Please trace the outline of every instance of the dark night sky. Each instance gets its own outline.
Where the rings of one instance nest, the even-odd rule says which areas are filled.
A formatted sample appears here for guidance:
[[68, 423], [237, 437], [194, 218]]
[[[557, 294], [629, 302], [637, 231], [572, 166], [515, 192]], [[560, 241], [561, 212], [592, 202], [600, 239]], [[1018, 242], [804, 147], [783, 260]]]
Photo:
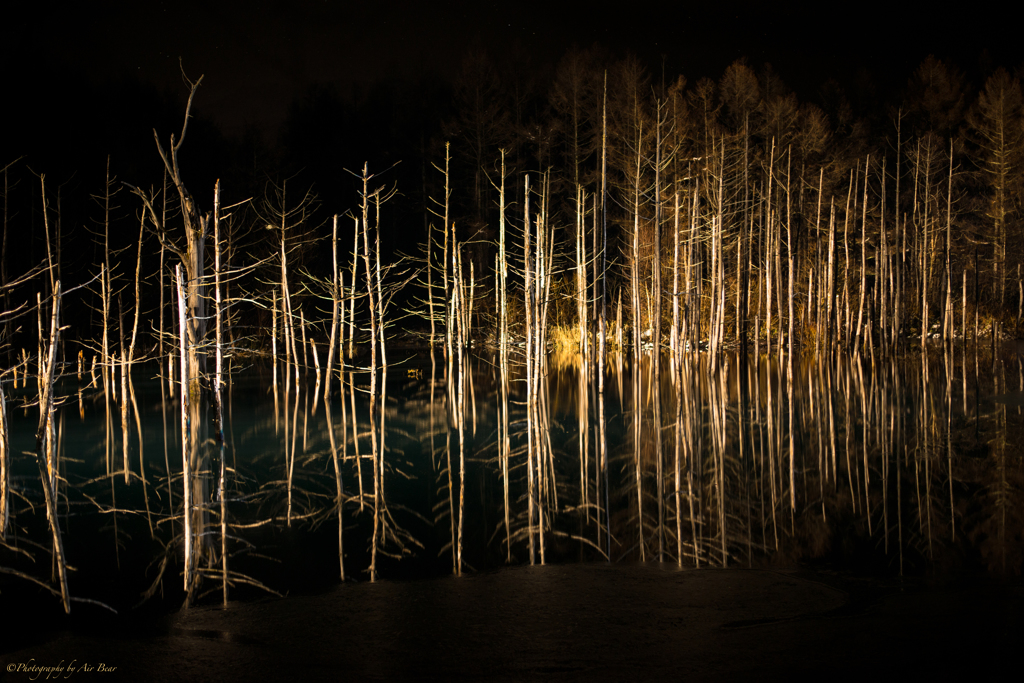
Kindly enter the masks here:
[[60, 77], [79, 74], [101, 91], [105, 84], [131, 76], [164, 92], [184, 94], [177, 62], [180, 55], [190, 76], [206, 75], [196, 108], [230, 135], [255, 126], [273, 140], [291, 102], [313, 83], [371, 83], [386, 78], [414, 81], [431, 77], [450, 80], [466, 47], [475, 40], [497, 55], [517, 44], [539, 63], [555, 64], [568, 45], [599, 42], [613, 50], [632, 49], [656, 75], [664, 54], [667, 78], [682, 72], [692, 84], [702, 75], [717, 79], [728, 64], [744, 55], [755, 69], [767, 61], [805, 99], [814, 99], [817, 88], [830, 74], [847, 83], [861, 66], [867, 68], [881, 89], [899, 88], [928, 53], [951, 59], [971, 75], [984, 48], [993, 63], [1015, 68], [1021, 53], [1010, 22], [972, 2], [975, 15], [953, 14], [935, 4], [919, 17], [888, 4], [827, 3], [815, 10], [780, 8], [778, 3], [701, 3], [703, 10], [686, 7], [694, 3], [629, 2], [601, 11], [599, 3], [521, 2], [371, 2], [234, 0], [207, 2], [182, 1], [76, 3], [65, 10], [38, 2], [22, 20], [7, 21], [3, 30], [6, 55], [3, 70], [19, 72], [31, 84], [33, 69], [48, 64], [46, 89], [61, 89]]
[[[441, 121], [463, 56], [471, 46], [483, 46], [497, 62], [510, 55], [529, 56], [530, 68], [551, 72], [569, 47], [602, 44], [614, 60], [635, 52], [658, 83], [662, 64], [667, 81], [682, 73], [691, 85], [704, 76], [718, 80], [728, 65], [744, 56], [756, 71], [768, 61], [802, 101], [815, 102], [824, 80], [834, 76], [849, 93], [869, 81], [878, 93], [873, 108], [895, 99], [928, 53], [956, 64], [977, 88], [994, 66], [1019, 67], [1023, 53], [1014, 22], [973, 2], [974, 14], [942, 14], [935, 5], [919, 17], [888, 4], [832, 3], [812, 11], [751, 2], [631, 2], [614, 5], [527, 0], [512, 2], [340, 2], [328, 0], [100, 1], [89, 3], [34, 3], [0, 21], [0, 68], [3, 74], [4, 133], [0, 137], [0, 166], [18, 160], [12, 210], [32, 264], [42, 258], [38, 182], [27, 172], [47, 174], [48, 191], [62, 197], [68, 271], [95, 266], [95, 239], [81, 228], [96, 224], [99, 210], [90, 195], [101, 194], [108, 154], [117, 179], [144, 186], [160, 183], [162, 169], [151, 138], [154, 127], [163, 141], [180, 127], [186, 90], [179, 68], [179, 56], [189, 77], [204, 75], [182, 157], [183, 175], [204, 211], [211, 207], [214, 179], [223, 177], [230, 202], [263, 195], [267, 178], [296, 177], [301, 188], [313, 187], [321, 197], [320, 218], [350, 209], [357, 194], [346, 169], [360, 168], [365, 159], [377, 170], [403, 160], [389, 177], [407, 198], [386, 216], [398, 229], [416, 231], [423, 223], [422, 171], [435, 153], [418, 158], [422, 146], [442, 140]], [[370, 92], [358, 112], [314, 108], [314, 119], [295, 118], [296, 105], [320, 83], [343, 93]], [[131, 246], [137, 236], [136, 203], [122, 193], [116, 227], [118, 243]]]

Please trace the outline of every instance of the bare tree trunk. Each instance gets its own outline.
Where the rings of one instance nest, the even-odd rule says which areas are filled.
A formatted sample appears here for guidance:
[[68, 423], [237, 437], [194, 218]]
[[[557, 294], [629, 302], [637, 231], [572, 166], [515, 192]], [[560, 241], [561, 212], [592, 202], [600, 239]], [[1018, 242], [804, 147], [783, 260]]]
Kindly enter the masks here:
[[900, 202], [899, 204], [901, 175], [900, 165], [902, 150], [901, 132], [902, 124], [902, 112], [901, 108], [898, 112], [897, 125], [897, 131], [895, 189], [895, 215], [894, 238], [897, 251], [897, 257], [895, 265], [895, 286], [893, 300], [893, 308], [892, 337], [894, 345], [898, 345], [902, 323], [904, 291], [903, 283], [906, 255], [905, 220], [903, 224], [903, 230], [901, 230]]
[[834, 324], [834, 306], [835, 294], [834, 281], [835, 251], [836, 247], [835, 232], [835, 201], [833, 196], [830, 201], [830, 210], [827, 271], [825, 288], [826, 298], [826, 321], [825, 328], [826, 338], [829, 348], [830, 356], [835, 346]]
[[355, 317], [357, 269], [358, 261], [360, 229], [360, 222], [358, 217], [354, 217], [354, 242], [353, 255], [351, 267], [350, 284], [351, 293], [350, 297], [349, 326], [347, 356], [350, 360], [353, 355], [353, 347], [355, 335]]
[[[602, 105], [601, 177], [602, 246], [601, 251], [601, 303], [598, 328], [598, 389], [600, 397], [600, 404], [603, 408], [604, 376], [607, 322], [607, 263], [606, 259], [607, 251], [607, 72], [605, 70]], [[604, 442], [602, 430], [602, 446]]]
[[535, 481], [534, 455], [537, 448], [532, 407], [535, 403], [533, 376], [535, 372], [533, 347], [535, 334], [534, 325], [534, 301], [533, 265], [531, 255], [531, 238], [529, 174], [524, 179], [524, 275], [526, 359], [527, 413], [527, 437], [528, 511], [528, 532], [530, 565], [535, 563], [534, 523], [537, 504], [537, 497], [535, 492], [539, 486]]
[[6, 533], [9, 517], [10, 469], [9, 426], [6, 409], [6, 399], [3, 389], [2, 382], [0, 382], [0, 540], [6, 540]]
[[849, 338], [849, 274], [850, 262], [849, 255], [848, 234], [850, 211], [850, 200], [852, 195], [854, 201], [853, 212], [856, 213], [856, 191], [859, 178], [859, 165], [857, 171], [851, 171], [851, 181], [848, 193], [844, 223], [844, 277], [842, 298], [843, 302], [843, 309], [837, 311], [837, 315], [843, 323], [838, 335], [843, 339], [844, 344], [848, 344]]
[[44, 232], [47, 254], [48, 271], [51, 289], [51, 294], [54, 290], [55, 282], [54, 262], [51, 250], [50, 230], [48, 217], [49, 213], [46, 195], [45, 180], [45, 174], [39, 174], [41, 187], [42, 211], [44, 221]]
[[639, 219], [640, 179], [642, 137], [643, 133], [641, 122], [637, 144], [636, 169], [633, 215], [634, 213], [633, 229], [631, 240], [630, 276], [631, 290], [631, 307], [633, 315], [633, 349], [635, 362], [639, 365], [641, 349], [642, 319], [640, 292], [640, 260], [639, 237], [640, 230]]
[[46, 503], [56, 562], [59, 572], [63, 605], [66, 613], [70, 613], [70, 597], [67, 584], [67, 570], [56, 504], [56, 491], [52, 483], [55, 471], [51, 447], [46, 446], [51, 428], [54, 409], [53, 390], [54, 376], [59, 338], [59, 312], [61, 299], [60, 282], [55, 280], [52, 301], [52, 314], [47, 359], [42, 363], [40, 381], [42, 390], [39, 401], [40, 409], [40, 417], [36, 435], [36, 456]]
[[[131, 338], [126, 359], [122, 349], [122, 386], [121, 390], [122, 412], [122, 431], [124, 458], [124, 473], [125, 483], [129, 484], [129, 473], [127, 412], [129, 397], [131, 382], [130, 375], [133, 362], [141, 306], [140, 291], [141, 257], [144, 232], [144, 218], [140, 225], [140, 232], [138, 241], [137, 262], [134, 285], [135, 291], [135, 308]], [[139, 456], [141, 469], [143, 456], [140, 438], [140, 449]], [[144, 495], [146, 489], [145, 478], [142, 478]], [[138, 426], [141, 436], [141, 425]]]
[[[325, 399], [325, 414], [330, 442], [336, 482], [336, 499], [338, 522], [338, 553], [340, 577], [341, 581], [345, 581], [344, 549], [343, 540], [343, 507], [344, 503], [343, 482], [341, 464], [344, 460], [344, 453], [340, 462], [339, 461], [332, 419], [331, 401]], [[342, 434], [343, 450], [347, 442], [344, 425], [345, 419], [345, 406], [344, 383], [340, 382], [339, 391], [342, 410]]]
[[951, 138], [950, 143], [950, 161], [947, 192], [947, 219], [945, 261], [945, 275], [946, 285], [944, 315], [944, 341], [951, 346], [953, 342], [953, 309], [951, 275], [951, 212], [953, 165], [953, 142]]
[[792, 154], [791, 147], [787, 154], [787, 187], [786, 210], [787, 253], [788, 287], [788, 324], [787, 339], [788, 361], [792, 365], [794, 326], [794, 267], [793, 244], [791, 226], [791, 210], [790, 173]]
[[575, 231], [576, 251], [576, 276], [577, 324], [579, 339], [579, 351], [585, 364], [588, 355], [588, 346], [587, 331], [588, 327], [586, 295], [587, 291], [585, 255], [585, 203], [586, 193], [579, 184], [576, 188], [576, 197], [577, 211]]
[[[773, 274], [772, 269], [773, 253], [779, 251], [775, 242], [774, 215], [772, 211], [772, 194], [774, 182], [774, 138], [772, 138], [768, 171], [768, 188], [766, 194], [765, 220], [766, 224], [766, 236], [767, 242], [764, 256], [766, 273], [765, 278], [766, 302], [765, 325], [765, 336], [766, 346], [770, 355], [772, 337], [771, 332], [772, 312]], [[779, 311], [780, 321], [781, 328], [781, 311]]]
[[[815, 240], [818, 244], [816, 263], [815, 268], [820, 268], [820, 254], [821, 256], [820, 241], [821, 201], [822, 197], [824, 166], [820, 169], [819, 182], [819, 187], [816, 216], [815, 229]], [[816, 308], [815, 331], [815, 354], [817, 357], [820, 350], [820, 343], [822, 336], [821, 303], [821, 295], [824, 291], [822, 284], [819, 269], [819, 280], [818, 284], [819, 294], [815, 301]], [[811, 305], [813, 293], [813, 286], [809, 284], [809, 296], [808, 305]], [[814, 268], [810, 270], [813, 285], [813, 278]]]
[[507, 267], [505, 207], [505, 150], [501, 150], [502, 163], [499, 196], [499, 239], [498, 268], [497, 272], [499, 295], [499, 324], [498, 328], [499, 364], [501, 397], [499, 405], [500, 416], [499, 425], [499, 453], [502, 470], [504, 519], [506, 531], [506, 563], [511, 563], [511, 543], [509, 481], [509, 463], [511, 455], [511, 443], [509, 433], [509, 355], [507, 296]]
[[[3, 304], [3, 310], [10, 310], [10, 304], [7, 274], [7, 244], [9, 209], [8, 202], [10, 187], [8, 180], [8, 169], [21, 158], [9, 163], [3, 169], [4, 182], [3, 201], [3, 216], [2, 239], [0, 243], [0, 288]], [[5, 317], [3, 324], [3, 339], [9, 339], [11, 334], [10, 327], [11, 323], [10, 318]], [[0, 518], [0, 533], [4, 527], [3, 518]]]
[[887, 355], [890, 346], [889, 329], [889, 298], [891, 294], [891, 286], [887, 279], [890, 273], [888, 237], [886, 231], [885, 221], [886, 211], [885, 201], [886, 197], [886, 160], [883, 155], [881, 175], [882, 179], [881, 186], [880, 231], [878, 263], [876, 278], [879, 290], [879, 334], [883, 355]]
[[663, 294], [662, 290], [661, 269], [661, 234], [662, 212], [661, 189], [662, 147], [662, 130], [661, 101], [656, 99], [655, 174], [654, 197], [654, 221], [653, 225], [654, 237], [654, 249], [652, 258], [653, 284], [652, 298], [654, 303], [653, 310], [653, 319], [651, 323], [651, 336], [654, 352], [653, 360], [655, 371], [655, 378], [659, 376], [660, 369], [659, 365], [661, 344], [661, 307]]
[[[190, 90], [180, 137], [170, 136], [170, 146], [164, 149], [155, 130], [154, 139], [165, 169], [178, 191], [184, 225], [185, 245], [183, 250], [168, 238], [165, 225], [156, 214], [152, 198], [138, 188], [132, 187], [132, 191], [143, 201], [144, 209], [153, 223], [155, 235], [177, 256], [185, 270], [184, 277], [178, 270], [179, 300], [180, 344], [182, 353], [187, 355], [187, 362], [182, 364], [189, 374], [182, 377], [183, 409], [191, 409], [191, 416], [183, 412], [183, 429], [192, 431], [190, 435], [183, 435], [183, 446], [191, 445], [194, 463], [188, 464], [190, 453], [183, 449], [183, 457], [186, 462], [185, 482], [186, 494], [191, 496], [191, 471], [202, 471], [204, 466], [200, 456], [200, 450], [206, 426], [202, 407], [204, 394], [203, 379], [206, 370], [204, 344], [207, 322], [207, 298], [204, 292], [204, 252], [208, 229], [208, 219], [200, 215], [191, 195], [183, 183], [178, 162], [178, 153], [185, 138], [192, 102], [203, 77], [193, 82], [186, 77]], [[190, 546], [193, 542], [193, 530], [191, 526], [192, 502], [190, 497], [185, 504], [186, 524], [186, 590], [188, 594], [187, 605], [191, 602], [194, 557]], [[200, 496], [205, 497], [205, 480], [200, 488]], [[197, 521], [203, 523], [203, 511]], [[203, 537], [200, 529], [195, 538]], [[188, 315], [184, 312], [187, 298]]]
[[679, 195], [677, 190], [674, 197], [673, 256], [672, 320], [670, 343], [671, 355], [673, 359], [679, 358], [680, 348], [680, 333], [679, 298], [680, 294], [679, 287]]
[[338, 328], [339, 298], [339, 272], [337, 260], [337, 217], [336, 213], [333, 218], [332, 231], [332, 321], [325, 380], [324, 395], [325, 400], [330, 399], [332, 377], [334, 364], [335, 346]]
[[178, 301], [179, 343], [180, 359], [181, 429], [182, 451], [183, 483], [184, 501], [183, 505], [185, 566], [184, 571], [184, 590], [191, 595], [195, 560], [193, 556], [192, 471], [190, 460], [189, 425], [191, 394], [189, 383], [189, 357], [186, 340], [186, 331], [187, 327], [185, 286], [182, 278], [181, 265], [177, 264], [175, 272]]
[[215, 184], [214, 197], [214, 265], [215, 287], [215, 369], [213, 385], [213, 395], [215, 414], [216, 441], [219, 447], [219, 476], [218, 495], [220, 506], [220, 512], [222, 588], [222, 601], [226, 608], [228, 601], [228, 559], [226, 534], [227, 524], [226, 485], [226, 445], [224, 435], [224, 417], [222, 397], [223, 376], [223, 326], [221, 286], [221, 258], [219, 225], [220, 221], [220, 184], [218, 179]]
[[[775, 221], [776, 243], [777, 247], [774, 252], [775, 262], [774, 274], [776, 279], [775, 285], [776, 297], [776, 309], [778, 313], [778, 322], [777, 341], [779, 353], [782, 354], [784, 336], [782, 299], [783, 295], [782, 280], [782, 219], [780, 215]], [[787, 222], [788, 220], [788, 200], [790, 193], [790, 175], [787, 168], [787, 173], [785, 191], [787, 199]], [[778, 215], [781, 211], [781, 207], [775, 211]]]
[[[158, 273], [159, 287], [159, 312], [158, 335], [158, 357], [162, 363], [164, 356], [164, 320], [165, 300], [164, 291], [165, 243], [160, 239], [160, 249]], [[161, 225], [166, 225], [167, 199], [167, 170], [164, 169], [162, 181], [161, 198], [162, 203], [161, 220]], [[167, 383], [168, 387], [173, 387], [173, 371], [169, 366], [168, 370]], [[167, 360], [173, 359], [174, 353], [170, 352]]]
[[870, 171], [870, 155], [866, 157], [862, 212], [861, 247], [861, 274], [860, 293], [858, 309], [858, 315], [854, 348], [855, 355], [859, 352], [863, 330], [865, 297], [866, 293], [867, 248], [867, 225], [866, 220], [868, 196], [868, 183]]
[[[450, 189], [449, 185], [450, 177], [449, 171], [450, 159], [450, 142], [446, 142], [445, 149], [445, 185], [444, 214], [443, 214], [445, 242], [444, 241], [443, 257], [445, 268], [442, 276], [446, 306], [451, 299], [451, 295], [449, 280], [449, 231], [452, 227], [449, 223], [450, 219], [449, 212]], [[446, 328], [446, 353], [450, 358], [451, 350], [451, 330]]]

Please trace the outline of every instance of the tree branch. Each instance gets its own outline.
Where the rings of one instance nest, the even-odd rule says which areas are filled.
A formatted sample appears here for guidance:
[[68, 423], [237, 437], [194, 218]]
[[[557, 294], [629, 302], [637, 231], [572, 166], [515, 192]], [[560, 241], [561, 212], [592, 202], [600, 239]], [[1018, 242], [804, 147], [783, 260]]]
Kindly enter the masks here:
[[[144, 213], [148, 213], [154, 228], [146, 228], [150, 233], [155, 235], [163, 246], [176, 255], [182, 262], [186, 262], [186, 257], [184, 252], [176, 245], [167, 238], [165, 229], [158, 218], [150, 198], [141, 189], [126, 182], [122, 183], [127, 187], [143, 201]], [[143, 217], [143, 223], [145, 223], [145, 214]]]

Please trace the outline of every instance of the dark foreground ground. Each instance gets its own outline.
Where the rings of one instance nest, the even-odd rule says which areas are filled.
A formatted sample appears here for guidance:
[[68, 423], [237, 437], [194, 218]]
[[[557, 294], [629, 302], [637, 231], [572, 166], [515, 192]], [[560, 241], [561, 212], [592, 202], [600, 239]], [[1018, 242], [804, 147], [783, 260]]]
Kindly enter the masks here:
[[601, 564], [513, 568], [471, 576], [424, 581], [345, 584], [325, 594], [192, 609], [143, 626], [116, 621], [94, 629], [86, 625], [51, 634], [17, 633], [18, 615], [3, 614], [5, 642], [0, 642], [1, 675], [8, 681], [68, 680], [95, 683], [119, 681], [414, 681], [431, 680], [566, 681], [709, 680], [822, 679], [923, 679], [1018, 680], [1022, 672], [1020, 653], [1024, 637], [1024, 586], [1019, 582], [973, 582], [932, 586], [910, 581], [870, 581], [827, 574], [749, 570], [679, 570], [655, 565], [606, 565]]

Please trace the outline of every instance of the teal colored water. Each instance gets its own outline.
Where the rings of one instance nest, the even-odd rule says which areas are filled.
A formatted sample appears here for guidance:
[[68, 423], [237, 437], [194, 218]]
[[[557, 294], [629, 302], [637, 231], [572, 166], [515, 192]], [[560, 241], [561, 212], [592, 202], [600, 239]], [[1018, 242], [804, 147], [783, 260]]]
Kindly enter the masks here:
[[[224, 457], [211, 419], [203, 419], [194, 453], [195, 580], [191, 598], [199, 604], [222, 600], [225, 551], [230, 599], [321, 591], [344, 581], [421, 578], [540, 563], [655, 561], [682, 567], [826, 567], [876, 576], [1013, 575], [1022, 567], [1024, 528], [1021, 506], [1024, 369], [1015, 353], [976, 358], [958, 348], [955, 353], [889, 359], [840, 357], [827, 362], [728, 358], [716, 368], [700, 355], [679, 363], [609, 356], [602, 395], [592, 367], [550, 358], [537, 394], [528, 396], [522, 369], [510, 369], [506, 393], [494, 356], [479, 355], [451, 372], [440, 357], [414, 355], [390, 367], [373, 402], [367, 372], [345, 372], [343, 389], [336, 378], [327, 404], [312, 369], [287, 380], [279, 365], [276, 392], [270, 368], [234, 366], [224, 391]], [[60, 381], [54, 422], [59, 466], [58, 517], [69, 567], [69, 594], [123, 611], [166, 610], [185, 601], [181, 398], [152, 365], [138, 365], [132, 371], [133, 398], [122, 421], [119, 372], [116, 397], [71, 375]], [[60, 609], [59, 587], [51, 570], [51, 542], [35, 456], [35, 430], [40, 418], [32, 387], [6, 389], [11, 452], [10, 517], [0, 556], [0, 598]]]

